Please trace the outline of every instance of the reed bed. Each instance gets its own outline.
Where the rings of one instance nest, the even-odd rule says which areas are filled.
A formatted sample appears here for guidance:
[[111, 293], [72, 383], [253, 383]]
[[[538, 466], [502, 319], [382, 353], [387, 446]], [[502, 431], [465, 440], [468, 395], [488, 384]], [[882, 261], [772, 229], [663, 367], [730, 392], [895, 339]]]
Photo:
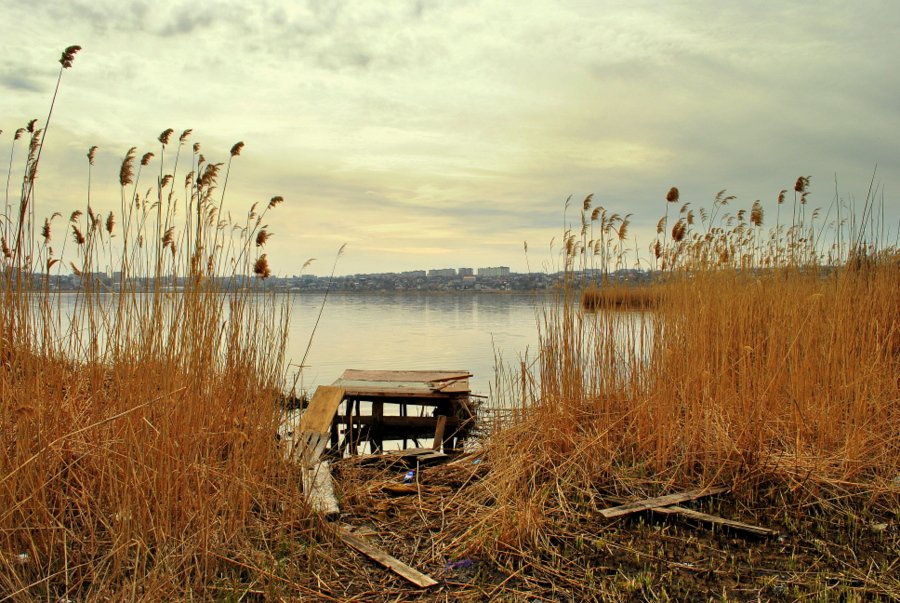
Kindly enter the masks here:
[[[303, 503], [297, 468], [287, 463], [276, 439], [285, 367], [287, 301], [266, 294], [268, 216], [283, 200], [276, 196], [234, 221], [224, 208], [228, 176], [244, 145], [237, 142], [222, 163], [207, 161], [190, 132], [163, 131], [153, 152], [128, 151], [119, 167], [119, 199], [96, 199], [90, 188], [96, 148], [87, 151], [85, 198], [68, 216], [41, 216], [35, 178], [54, 103], [43, 125], [34, 121], [12, 134], [8, 177], [21, 177], [18, 198], [7, 196], [2, 231], [0, 334], [0, 594], [3, 600], [469, 600], [679, 600], [705, 592], [757, 599], [791, 599], [821, 592], [857, 600], [898, 597], [896, 509], [900, 507], [900, 328], [900, 256], [878, 223], [877, 189], [857, 209], [835, 198], [825, 217], [807, 209], [808, 177], [778, 196], [775, 225], [764, 231], [762, 203], [729, 214], [735, 199], [721, 192], [708, 210], [693, 208], [670, 189], [650, 253], [658, 277], [653, 287], [614, 294], [602, 286], [596, 311], [578, 303], [586, 278], [642, 262], [627, 242], [630, 219], [583, 200], [580, 231], [564, 233], [565, 288], [539, 315], [540, 354], [514, 371], [497, 370], [497, 392], [510, 414], [498, 420], [479, 449], [444, 466], [419, 469], [416, 496], [392, 500], [381, 486], [397, 480], [406, 468], [367, 469], [346, 458], [334, 465], [345, 518], [390, 552], [444, 581], [435, 591], [418, 591], [332, 544], [331, 530]], [[700, 537], [689, 527], [598, 520], [599, 507], [681, 488], [727, 484], [731, 495], [704, 503], [706, 510], [777, 527], [788, 539], [749, 543], [719, 531]], [[74, 293], [60, 293], [57, 280], [71, 270], [80, 283]], [[70, 46], [61, 57], [60, 82], [80, 49]], [[639, 311], [609, 312], [623, 305]]]
[[590, 285], [584, 289], [581, 295], [581, 304], [587, 310], [647, 310], [659, 306], [662, 291], [660, 287], [640, 285], [616, 284], [606, 284], [604, 285]]
[[[731, 489], [730, 500], [745, 510], [767, 508], [762, 521], [784, 525], [800, 510], [838, 516], [837, 523], [895, 518], [900, 499], [900, 330], [900, 254], [895, 246], [880, 246], [871, 235], [881, 230], [871, 219], [875, 202], [872, 194], [855, 220], [845, 217], [823, 230], [804, 222], [798, 209], [793, 227], [777, 226], [763, 233], [761, 204], [715, 221], [717, 210], [732, 200], [720, 193], [701, 223], [685, 210], [670, 232], [664, 230], [651, 248], [663, 269], [642, 299], [665, 300], [646, 312], [598, 312], [579, 303], [584, 274], [595, 268], [585, 256], [597, 247], [579, 242], [579, 233], [567, 233], [564, 257], [568, 279], [556, 302], [543, 310], [540, 319], [541, 350], [532, 368], [522, 364], [520, 388], [512, 382], [505, 405], [517, 409], [518, 420], [491, 436], [484, 453], [493, 470], [471, 497], [473, 522], [459, 538], [464, 552], [480, 551], [503, 564], [558, 549], [559, 539], [592, 537], [583, 525], [610, 501], [655, 496], [683, 488], [725, 485]], [[886, 581], [876, 591], [897, 594], [898, 582]], [[601, 212], [590, 211], [588, 198], [581, 216], [584, 225]], [[809, 179], [802, 178], [794, 191], [805, 201]], [[881, 546], [896, 550], [896, 535]], [[550, 565], [567, 563], [551, 554]], [[674, 188], [668, 202], [678, 202]]]
[[[275, 435], [282, 416], [277, 404], [285, 379], [285, 346], [288, 301], [267, 294], [262, 284], [270, 272], [264, 247], [270, 234], [264, 220], [283, 200], [275, 196], [233, 222], [224, 207], [228, 175], [244, 144], [235, 144], [221, 164], [205, 158], [187, 129], [178, 137], [170, 128], [160, 134], [155, 149], [140, 156], [130, 148], [120, 166], [118, 199], [97, 198], [90, 187], [97, 147], [88, 150], [83, 198], [68, 216], [42, 215], [36, 176], [53, 106], [43, 125], [35, 121], [13, 133], [8, 178], [20, 177], [18, 197], [6, 198], [0, 281], [0, 596], [4, 600], [137, 600], [216, 599], [236, 587], [263, 592], [314, 592], [277, 567], [288, 556], [305, 560], [304, 572], [318, 563], [317, 520], [300, 497], [296, 469], [285, 464]], [[80, 49], [70, 46], [61, 57], [60, 81]], [[59, 281], [70, 272], [79, 281], [74, 292], [59, 291]]]

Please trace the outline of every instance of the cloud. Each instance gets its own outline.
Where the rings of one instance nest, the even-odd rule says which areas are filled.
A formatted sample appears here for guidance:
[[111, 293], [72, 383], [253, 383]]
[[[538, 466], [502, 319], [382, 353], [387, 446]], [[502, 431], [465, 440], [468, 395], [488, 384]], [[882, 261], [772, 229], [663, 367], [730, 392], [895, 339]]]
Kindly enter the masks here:
[[183, 35], [196, 34], [205, 29], [211, 28], [216, 22], [218, 17], [216, 11], [208, 11], [198, 10], [196, 6], [184, 6], [176, 9], [175, 14], [170, 16], [166, 24], [159, 28], [158, 32], [161, 36], [166, 37], [178, 35]]
[[[207, 157], [219, 161], [237, 139], [248, 143], [227, 186], [234, 206], [282, 193], [288, 201], [275, 243], [288, 257], [331, 256], [340, 237], [360, 249], [390, 249], [391, 269], [426, 267], [414, 249], [428, 248], [463, 257], [488, 246], [499, 264], [520, 261], [523, 238], [536, 248], [561, 228], [564, 197], [596, 193], [596, 202], [622, 214], [632, 212], [641, 248], [662, 210], [667, 188], [679, 185], [684, 198], [706, 205], [718, 189], [727, 188], [747, 205], [757, 198], [772, 200], [799, 175], [813, 174], [813, 195], [830, 202], [833, 174], [849, 189], [863, 186], [876, 162], [889, 192], [900, 179], [900, 158], [890, 134], [900, 128], [900, 75], [890, 61], [900, 53], [900, 5], [871, 1], [861, 8], [830, 0], [811, 5], [795, 2], [649, 2], [450, 1], [306, 0], [296, 2], [216, 0], [207, 3], [101, 0], [30, 4], [11, 0], [0, 7], [0, 18], [21, 28], [9, 31], [9, 52], [0, 66], [0, 128], [9, 131], [46, 105], [33, 102], [33, 92], [49, 93], [61, 47], [74, 42], [86, 47], [64, 80], [47, 158], [61, 157], [62, 127], [71, 132], [73, 174], [82, 170], [84, 148], [95, 143], [118, 159], [132, 143], [150, 151], [161, 129], [193, 127]], [[372, 252], [344, 262], [343, 269], [387, 260]], [[50, 193], [53, 173], [48, 165], [41, 185]]]
[[46, 92], [46, 87], [28, 75], [12, 73], [0, 74], [0, 85], [11, 90], [41, 93]]

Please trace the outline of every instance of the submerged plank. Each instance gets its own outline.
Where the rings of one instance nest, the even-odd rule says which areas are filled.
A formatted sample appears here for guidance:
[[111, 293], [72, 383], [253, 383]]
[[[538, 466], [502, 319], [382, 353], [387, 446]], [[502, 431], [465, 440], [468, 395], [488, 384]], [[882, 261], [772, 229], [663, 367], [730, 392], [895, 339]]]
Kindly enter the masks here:
[[633, 502], [601, 510], [600, 513], [607, 518], [612, 518], [626, 515], [637, 512], [665, 507], [703, 497], [722, 493], [727, 491], [727, 488], [722, 487], [718, 488], [706, 489], [695, 489], [653, 498]]
[[352, 533], [343, 527], [338, 527], [338, 535], [348, 545], [378, 563], [396, 573], [410, 582], [422, 588], [426, 588], [437, 585], [437, 581], [402, 562], [358, 535]]

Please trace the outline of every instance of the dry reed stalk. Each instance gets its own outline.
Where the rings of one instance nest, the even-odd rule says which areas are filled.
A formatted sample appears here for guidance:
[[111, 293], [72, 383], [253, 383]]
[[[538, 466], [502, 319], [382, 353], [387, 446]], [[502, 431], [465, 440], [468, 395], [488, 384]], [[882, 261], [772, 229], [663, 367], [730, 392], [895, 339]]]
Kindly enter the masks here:
[[[310, 566], [295, 567], [292, 579], [273, 578], [269, 592], [294, 592], [290, 587], [328, 559], [315, 542], [317, 521], [298, 494], [298, 475], [283, 461], [275, 437], [281, 417], [276, 403], [285, 380], [286, 300], [259, 294], [248, 274], [220, 274], [210, 269], [237, 261], [221, 247], [210, 246], [214, 229], [165, 216], [153, 204], [165, 201], [163, 190], [175, 177], [159, 177], [155, 190], [139, 196], [140, 171], [154, 155], [145, 153], [135, 174], [136, 149], [129, 150], [119, 169], [121, 219], [93, 210], [104, 202], [95, 198], [70, 216], [74, 249], [54, 257], [50, 248], [52, 216], [40, 227], [23, 211], [11, 227], [33, 240], [37, 229], [44, 242], [39, 255], [18, 254], [5, 245], [0, 282], [0, 513], [0, 596], [21, 601], [40, 599], [178, 599], [188, 596], [209, 597], [231, 579], [240, 582], [241, 567], [271, 567], [286, 556], [306, 556]], [[190, 201], [207, 211], [219, 164], [206, 163]], [[58, 293], [46, 268], [69, 262], [81, 286], [73, 293]], [[40, 149], [33, 136], [26, 174], [36, 173]], [[118, 283], [96, 275], [115, 271], [123, 273]], [[20, 207], [28, 207], [30, 188], [24, 187]], [[94, 164], [96, 146], [88, 152], [88, 169]], [[74, 46], [62, 56], [71, 64]], [[115, 297], [104, 295], [110, 286], [116, 289]], [[164, 146], [173, 132], [159, 136]], [[187, 236], [197, 227], [200, 238]]]
[[[538, 389], [512, 388], [510, 407], [526, 407], [518, 423], [490, 437], [486, 452], [494, 470], [473, 505], [482, 505], [478, 521], [462, 537], [467, 546], [500, 553], [521, 548], [535, 550], [546, 537], [549, 516], [576, 519], [579, 504], [605, 492], [627, 497], [651, 496], [678, 487], [729, 484], [738, 500], [753, 501], [764, 485], [779, 484], [789, 492], [806, 491], [816, 500], [854, 496], [882, 509], [895, 508], [899, 492], [887, 484], [900, 473], [900, 381], [900, 327], [896, 318], [900, 307], [900, 264], [896, 249], [889, 248], [839, 266], [819, 265], [820, 252], [775, 230], [767, 248], [754, 232], [762, 223], [762, 206], [721, 218], [732, 228], [713, 226], [712, 217], [733, 198], [718, 194], [712, 212], [698, 211], [709, 225], [707, 235], [694, 234], [687, 218], [679, 220], [668, 247], [660, 254], [669, 261], [665, 280], [639, 293], [641, 303], [664, 296], [664, 302], [643, 313], [585, 312], [575, 301], [574, 277], [557, 302], [545, 309], [541, 325], [541, 351], [534, 377]], [[619, 303], [614, 289], [605, 287], [585, 294], [593, 303]], [[796, 265], [796, 258], [809, 258], [807, 265]]]

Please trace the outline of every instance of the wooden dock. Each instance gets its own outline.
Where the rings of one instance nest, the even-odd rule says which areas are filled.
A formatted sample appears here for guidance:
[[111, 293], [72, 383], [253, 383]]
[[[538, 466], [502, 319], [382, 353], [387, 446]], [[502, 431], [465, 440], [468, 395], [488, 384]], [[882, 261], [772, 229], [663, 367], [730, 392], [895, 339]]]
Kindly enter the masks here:
[[399, 441], [405, 449], [410, 441], [419, 447], [419, 440], [432, 439], [437, 435], [440, 442], [437, 449], [450, 450], [459, 449], [475, 419], [475, 410], [470, 401], [469, 379], [472, 375], [466, 371], [396, 371], [347, 369], [332, 386], [344, 391], [342, 402], [332, 418], [330, 440], [332, 450], [342, 453], [358, 454], [363, 444], [368, 443], [370, 452], [383, 452], [385, 441]]

